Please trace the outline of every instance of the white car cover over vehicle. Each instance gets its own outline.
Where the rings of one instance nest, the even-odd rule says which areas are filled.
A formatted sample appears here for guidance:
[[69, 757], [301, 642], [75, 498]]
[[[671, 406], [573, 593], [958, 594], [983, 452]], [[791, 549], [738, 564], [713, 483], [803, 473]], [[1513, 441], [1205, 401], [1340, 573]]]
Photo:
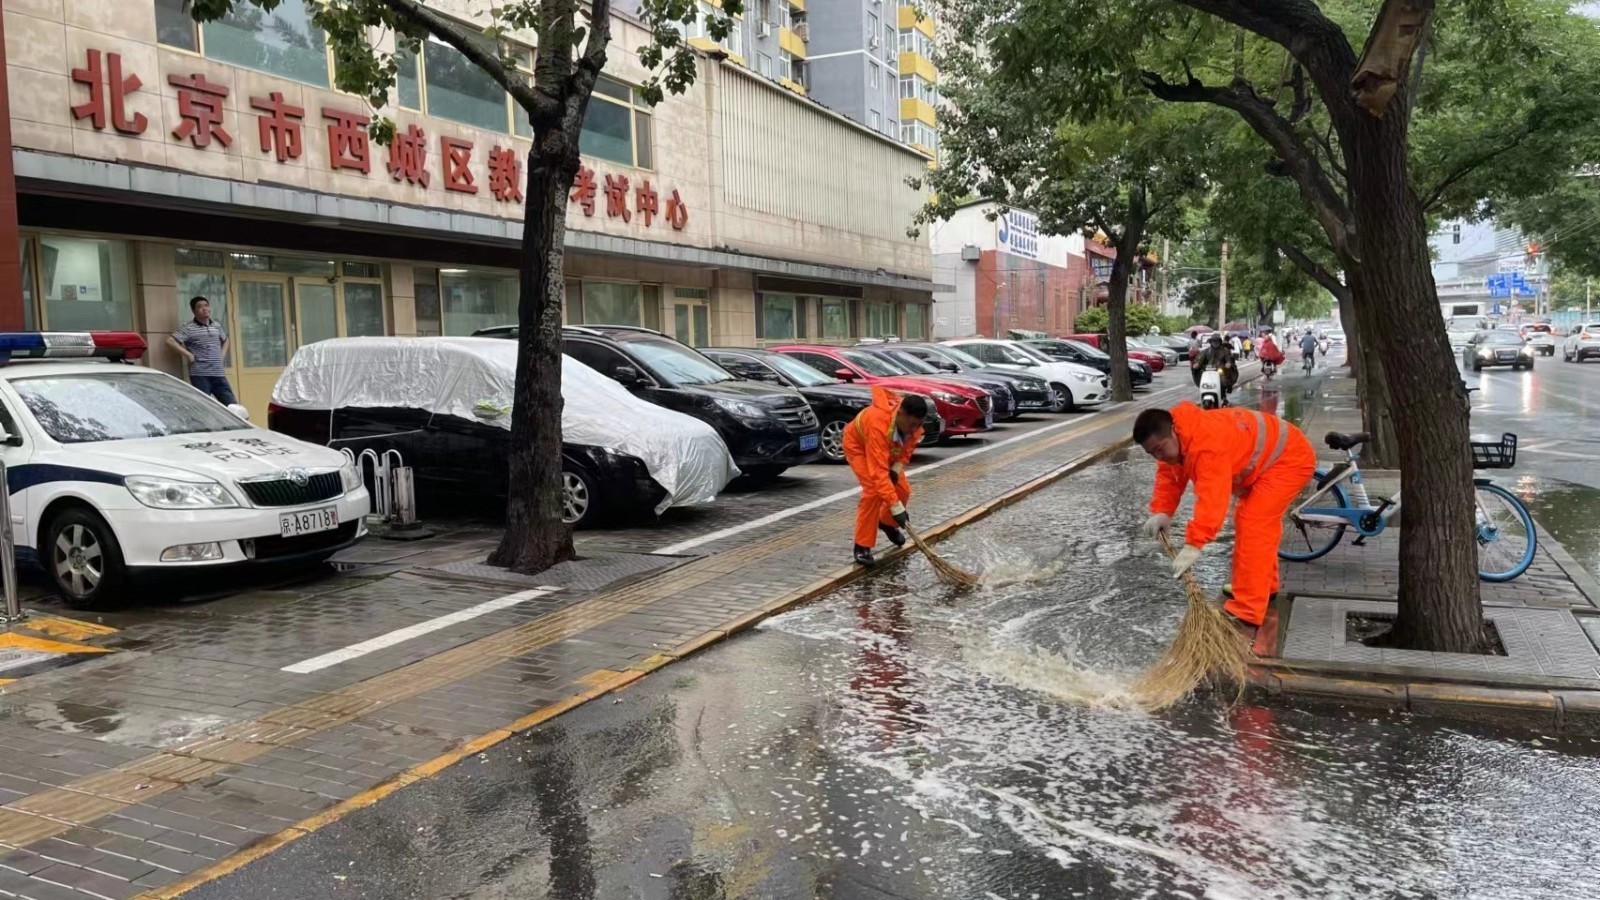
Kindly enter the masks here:
[[[292, 408], [388, 407], [422, 409], [510, 429], [517, 353], [516, 341], [495, 338], [447, 337], [359, 337], [330, 339], [300, 347], [274, 387], [273, 403]], [[615, 381], [563, 355], [563, 441], [601, 447], [639, 458], [667, 495], [655, 510], [658, 514], [669, 507], [708, 503], [740, 473], [720, 435], [704, 422], [636, 398]]]

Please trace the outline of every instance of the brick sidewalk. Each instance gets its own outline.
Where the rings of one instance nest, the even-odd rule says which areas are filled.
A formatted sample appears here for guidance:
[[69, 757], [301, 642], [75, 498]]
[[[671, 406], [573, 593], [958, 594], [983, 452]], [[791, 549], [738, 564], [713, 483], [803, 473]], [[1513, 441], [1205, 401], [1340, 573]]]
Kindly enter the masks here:
[[[639, 676], [839, 582], [855, 501], [845, 498], [756, 531], [695, 549], [712, 554], [689, 559], [662, 558], [661, 568], [622, 586], [594, 591], [563, 588], [305, 675], [283, 668], [374, 635], [373, 622], [410, 624], [469, 609], [517, 591], [514, 585], [442, 576], [437, 567], [484, 551], [489, 537], [468, 531], [409, 558], [384, 562], [387, 577], [354, 574], [322, 586], [261, 589], [297, 591], [294, 604], [245, 602], [225, 623], [213, 620], [204, 608], [182, 609], [193, 627], [133, 623], [119, 635], [124, 651], [10, 685], [0, 703], [0, 846], [15, 848], [0, 858], [0, 895], [42, 899], [168, 895], [186, 879], [247, 847], [255, 856], [305, 833], [340, 802], [371, 802], [381, 792], [428, 775], [456, 759]], [[913, 476], [919, 527], [932, 530], [1001, 495], [1052, 477], [1124, 441], [1137, 410], [1173, 402], [1180, 393], [1155, 396]]]

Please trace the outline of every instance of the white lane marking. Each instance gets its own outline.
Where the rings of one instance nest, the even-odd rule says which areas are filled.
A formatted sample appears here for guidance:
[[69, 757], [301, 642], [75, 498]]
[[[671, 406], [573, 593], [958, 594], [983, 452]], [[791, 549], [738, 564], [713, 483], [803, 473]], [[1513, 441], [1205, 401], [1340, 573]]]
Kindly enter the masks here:
[[540, 587], [511, 594], [432, 619], [409, 626], [296, 663], [283, 667], [282, 671], [304, 674], [315, 672], [456, 624], [558, 591], [556, 587]]
[[[712, 532], [652, 551], [660, 555], [679, 555], [704, 545], [755, 529], [764, 527], [791, 517], [859, 494], [861, 488], [855, 487], [773, 513], [745, 523]], [[1085, 422], [1107, 411], [1097, 410], [1059, 422], [910, 469], [910, 474], [929, 471], [951, 463], [977, 456], [1019, 441]], [[1143, 395], [1133, 403], [1181, 389], [1184, 385], [1176, 385]]]

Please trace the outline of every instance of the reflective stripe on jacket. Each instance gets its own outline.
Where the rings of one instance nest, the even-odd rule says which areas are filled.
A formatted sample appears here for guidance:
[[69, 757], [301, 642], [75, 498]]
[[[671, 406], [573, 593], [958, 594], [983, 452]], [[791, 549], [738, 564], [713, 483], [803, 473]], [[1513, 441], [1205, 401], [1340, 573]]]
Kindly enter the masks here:
[[876, 386], [872, 388], [873, 403], [861, 411], [845, 430], [843, 450], [849, 459], [861, 459], [865, 462], [868, 476], [863, 482], [863, 491], [875, 494], [888, 506], [901, 502], [889, 475], [891, 468], [902, 474], [922, 436], [922, 427], [918, 427], [902, 442], [895, 442], [895, 420], [902, 398], [886, 388]]
[[1186, 543], [1201, 548], [1215, 538], [1226, 517], [1232, 495], [1246, 491], [1260, 475], [1282, 457], [1294, 426], [1276, 416], [1235, 408], [1204, 410], [1186, 401], [1171, 410], [1183, 457], [1181, 464], [1159, 463], [1150, 511], [1172, 516], [1179, 504], [1186, 485], [1193, 482], [1196, 496], [1195, 510], [1186, 531]]

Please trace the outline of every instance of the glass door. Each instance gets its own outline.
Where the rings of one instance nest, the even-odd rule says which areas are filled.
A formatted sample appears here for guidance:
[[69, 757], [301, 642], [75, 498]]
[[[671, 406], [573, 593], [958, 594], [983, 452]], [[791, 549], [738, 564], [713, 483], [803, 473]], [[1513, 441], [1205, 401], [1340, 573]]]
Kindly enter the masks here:
[[297, 278], [293, 280], [297, 331], [297, 347], [340, 336], [339, 312], [335, 286], [324, 280]]
[[692, 347], [700, 348], [710, 346], [709, 312], [708, 305], [702, 301], [687, 302], [679, 301], [674, 303], [674, 333], [677, 340]]
[[263, 427], [273, 386], [288, 360], [288, 279], [254, 274], [236, 278], [233, 318], [229, 344], [237, 349], [233, 356], [238, 365], [234, 384], [237, 398], [250, 412], [251, 421]]

